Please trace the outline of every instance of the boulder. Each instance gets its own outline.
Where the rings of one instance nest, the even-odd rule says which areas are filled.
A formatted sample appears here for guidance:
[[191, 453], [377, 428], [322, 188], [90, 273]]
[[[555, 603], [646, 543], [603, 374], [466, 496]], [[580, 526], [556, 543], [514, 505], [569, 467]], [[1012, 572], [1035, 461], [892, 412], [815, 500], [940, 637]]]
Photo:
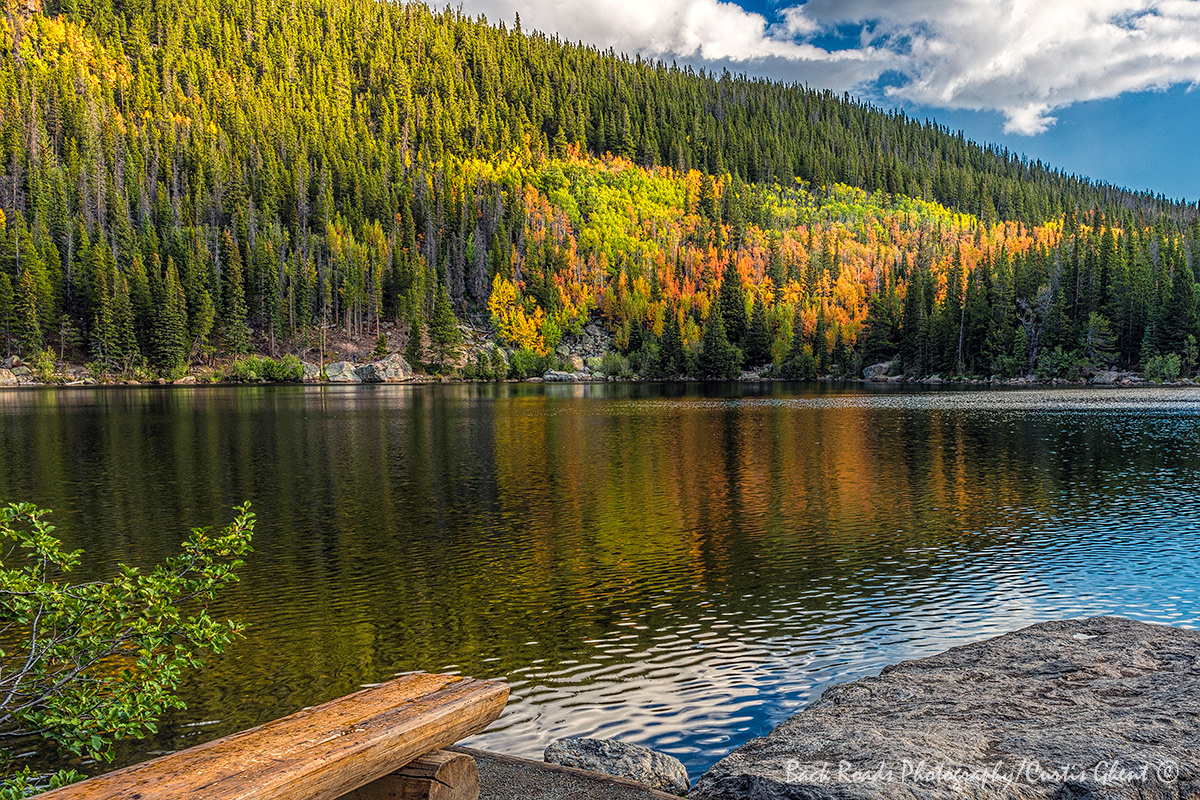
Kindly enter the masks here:
[[172, 382], [177, 385], [188, 385], [195, 384], [196, 380], [195, 376], [190, 375], [186, 375]]
[[863, 377], [867, 380], [873, 380], [879, 378], [886, 378], [893, 364], [889, 361], [875, 364], [868, 366], [863, 369]]
[[411, 368], [404, 358], [397, 354], [392, 354], [381, 360], [362, 365], [357, 368], [356, 373], [363, 382], [375, 383], [388, 382], [398, 382], [410, 378], [412, 373]]
[[926, 658], [884, 668], [881, 675], [831, 687], [818, 700], [771, 732], [738, 748], [703, 775], [689, 796], [701, 800], [834, 800], [949, 800], [966, 796], [980, 800], [1057, 800], [1064, 797], [1102, 800], [1200, 797], [1200, 642], [1200, 632], [1147, 624], [1113, 616], [1043, 623]]
[[677, 759], [642, 746], [606, 739], [578, 738], [557, 740], [547, 747], [543, 756], [546, 762], [634, 780], [658, 790], [681, 796], [687, 795], [689, 780], [685, 766]]
[[302, 381], [306, 383], [317, 382], [321, 380], [321, 369], [319, 365], [309, 362], [302, 362]]
[[1087, 381], [1091, 384], [1102, 385], [1112, 385], [1118, 382], [1119, 373], [1114, 370], [1109, 371], [1098, 371]]
[[358, 383], [362, 381], [357, 372], [356, 365], [348, 361], [338, 361], [325, 366], [325, 372], [327, 380], [331, 382], [346, 383]]
[[559, 357], [564, 358], [568, 358], [571, 354], [570, 348], [565, 344], [559, 344], [556, 348], [555, 352]]
[[1, 362], [0, 363], [4, 369], [12, 370], [19, 367], [23, 366], [23, 361], [19, 356], [14, 354], [8, 357]]
[[0, 368], [0, 386], [14, 386], [18, 384], [16, 376], [7, 368]]
[[577, 373], [582, 372], [585, 368], [584, 359], [578, 355], [571, 355], [566, 359], [566, 363], [569, 367], [571, 372]]
[[548, 370], [543, 374], [542, 379], [546, 382], [571, 382], [576, 380], [575, 374], [569, 372], [554, 370]]
[[31, 370], [27, 367], [22, 365], [17, 365], [17, 366], [9, 368], [12, 375], [18, 378], [22, 378], [31, 374]]
[[587, 335], [594, 338], [598, 338], [602, 336], [602, 332], [600, 328], [593, 323], [590, 323], [584, 327], [584, 331]]

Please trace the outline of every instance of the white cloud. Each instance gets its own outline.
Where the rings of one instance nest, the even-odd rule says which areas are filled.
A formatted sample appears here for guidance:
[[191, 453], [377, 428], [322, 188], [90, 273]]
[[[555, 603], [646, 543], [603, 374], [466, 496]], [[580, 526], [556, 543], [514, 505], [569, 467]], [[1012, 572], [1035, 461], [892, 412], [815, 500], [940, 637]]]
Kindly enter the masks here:
[[[869, 91], [884, 73], [900, 76], [884, 92], [893, 99], [939, 108], [1001, 111], [1006, 118], [1006, 131], [1036, 135], [1055, 123], [1054, 111], [1081, 101], [1109, 98], [1128, 92], [1200, 83], [1200, 0], [815, 0], [781, 9], [775, 22], [719, 0], [467, 0], [466, 9], [509, 20], [519, 11], [524, 25], [628, 52], [743, 64], [757, 72], [839, 90]], [[861, 28], [863, 37], [849, 49], [825, 49], [812, 43], [823, 33], [847, 25]]]
[[[715, 0], [466, 0], [462, 6], [470, 13], [484, 13], [491, 21], [504, 20], [510, 24], [519, 12], [523, 28], [556, 33], [571, 41], [581, 40], [625, 52], [663, 58], [676, 57], [706, 61], [755, 62], [766, 60], [792, 65], [811, 64], [821, 73], [850, 86], [874, 79], [879, 73], [878, 56], [871, 48], [831, 52], [798, 39], [799, 35], [811, 32], [770, 24], [762, 15], [748, 12], [734, 3]], [[794, 74], [788, 79], [805, 80], [806, 75]]]

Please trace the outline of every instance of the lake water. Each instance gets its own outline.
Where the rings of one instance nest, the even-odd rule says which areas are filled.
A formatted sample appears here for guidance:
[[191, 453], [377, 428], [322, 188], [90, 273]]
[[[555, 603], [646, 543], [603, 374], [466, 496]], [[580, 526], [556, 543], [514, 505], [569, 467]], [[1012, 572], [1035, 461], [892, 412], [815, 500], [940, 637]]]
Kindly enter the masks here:
[[280, 716], [409, 670], [448, 671], [508, 681], [514, 692], [504, 717], [472, 744], [534, 758], [556, 737], [592, 735], [648, 744], [681, 757], [693, 776], [748, 738], [764, 734], [832, 684], [879, 671], [882, 666], [1048, 619], [1109, 613], [1186, 627], [1200, 627], [1200, 390], [879, 391], [823, 386], [704, 387], [613, 385], [166, 387], [0, 391], [0, 500], [28, 500], [53, 509], [60, 534], [102, 574], [121, 561], [147, 564], [169, 555], [190, 526], [226, 523], [233, 505], [249, 498], [258, 516], [254, 555], [215, 610], [249, 623], [249, 636], [190, 678], [182, 690], [190, 708], [169, 718], [156, 739], [123, 755], [129, 758], [189, 745]]

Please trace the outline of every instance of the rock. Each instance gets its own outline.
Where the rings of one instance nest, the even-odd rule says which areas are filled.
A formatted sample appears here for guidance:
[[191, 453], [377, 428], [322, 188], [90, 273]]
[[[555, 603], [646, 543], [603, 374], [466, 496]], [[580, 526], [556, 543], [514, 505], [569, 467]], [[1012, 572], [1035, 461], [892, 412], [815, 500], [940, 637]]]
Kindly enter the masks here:
[[548, 370], [543, 374], [542, 379], [546, 382], [570, 382], [576, 380], [574, 374], [567, 372], [555, 370]]
[[887, 374], [891, 368], [892, 364], [889, 360], [888, 362], [883, 362], [868, 366], [863, 369], [863, 377], [867, 380], [872, 380], [878, 377], [886, 378]]
[[29, 375], [31, 372], [28, 367], [22, 365], [18, 365], [10, 368], [11, 374], [18, 378], [20, 378]]
[[361, 378], [357, 375], [356, 365], [348, 361], [340, 361], [329, 364], [325, 368], [326, 379], [331, 382], [348, 383], [356, 383], [361, 382]]
[[2, 364], [3, 368], [10, 370], [23, 366], [23, 361], [19, 356], [14, 354], [3, 360]]
[[387, 382], [397, 382], [405, 380], [411, 377], [411, 368], [404, 358], [397, 354], [392, 354], [379, 361], [374, 362], [359, 366], [356, 370], [358, 377], [364, 382], [376, 383]]
[[152, 382], [156, 385], [167, 385], [168, 383], [167, 378], [159, 377]]
[[195, 384], [196, 380], [195, 376], [190, 375], [186, 375], [172, 382], [177, 385], [188, 385]]
[[547, 747], [543, 756], [546, 762], [630, 779], [662, 791], [681, 796], [687, 794], [689, 781], [686, 769], [679, 760], [645, 747], [607, 739], [578, 738], [557, 740]]
[[16, 376], [7, 368], [0, 368], [0, 386], [14, 386], [18, 384]]
[[567, 358], [571, 355], [570, 348], [565, 344], [559, 344], [556, 348], [555, 352], [559, 357], [563, 358]]
[[591, 323], [585, 326], [584, 331], [587, 335], [593, 338], [598, 338], [602, 336], [602, 332], [600, 328], [593, 323]]
[[896, 375], [898, 376], [891, 376], [886, 378], [886, 382], [891, 383], [899, 383], [904, 381], [904, 376]]
[[577, 373], [582, 372], [585, 368], [584, 359], [578, 355], [571, 355], [566, 360], [567, 365], [570, 367], [570, 371]]
[[1111, 385], [1117, 383], [1119, 374], [1116, 370], [1111, 371], [1098, 371], [1089, 379], [1088, 383], [1099, 385]]
[[703, 775], [689, 797], [704, 800], [804, 798], [808, 800], [949, 800], [961, 797], [1003, 800], [1196, 798], [1200, 792], [1200, 632], [1112, 617], [1041, 623], [995, 638], [955, 648], [935, 656], [887, 667], [878, 675], [829, 688], [821, 698], [771, 732], [740, 747]]
[[302, 381], [306, 383], [316, 382], [320, 381], [321, 369], [319, 365], [309, 362], [302, 362]]

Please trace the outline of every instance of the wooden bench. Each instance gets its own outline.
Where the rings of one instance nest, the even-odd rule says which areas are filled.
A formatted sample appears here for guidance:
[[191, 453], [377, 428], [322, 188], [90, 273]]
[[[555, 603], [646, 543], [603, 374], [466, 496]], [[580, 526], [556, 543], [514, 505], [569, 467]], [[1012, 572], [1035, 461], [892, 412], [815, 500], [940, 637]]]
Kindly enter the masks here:
[[[247, 730], [40, 795], [47, 800], [338, 800], [373, 800], [460, 795], [443, 790], [457, 781], [468, 787], [475, 764], [469, 757], [438, 750], [481, 731], [501, 714], [510, 690], [502, 683], [448, 675], [412, 674]], [[474, 772], [474, 793], [478, 795], [478, 773]]]

